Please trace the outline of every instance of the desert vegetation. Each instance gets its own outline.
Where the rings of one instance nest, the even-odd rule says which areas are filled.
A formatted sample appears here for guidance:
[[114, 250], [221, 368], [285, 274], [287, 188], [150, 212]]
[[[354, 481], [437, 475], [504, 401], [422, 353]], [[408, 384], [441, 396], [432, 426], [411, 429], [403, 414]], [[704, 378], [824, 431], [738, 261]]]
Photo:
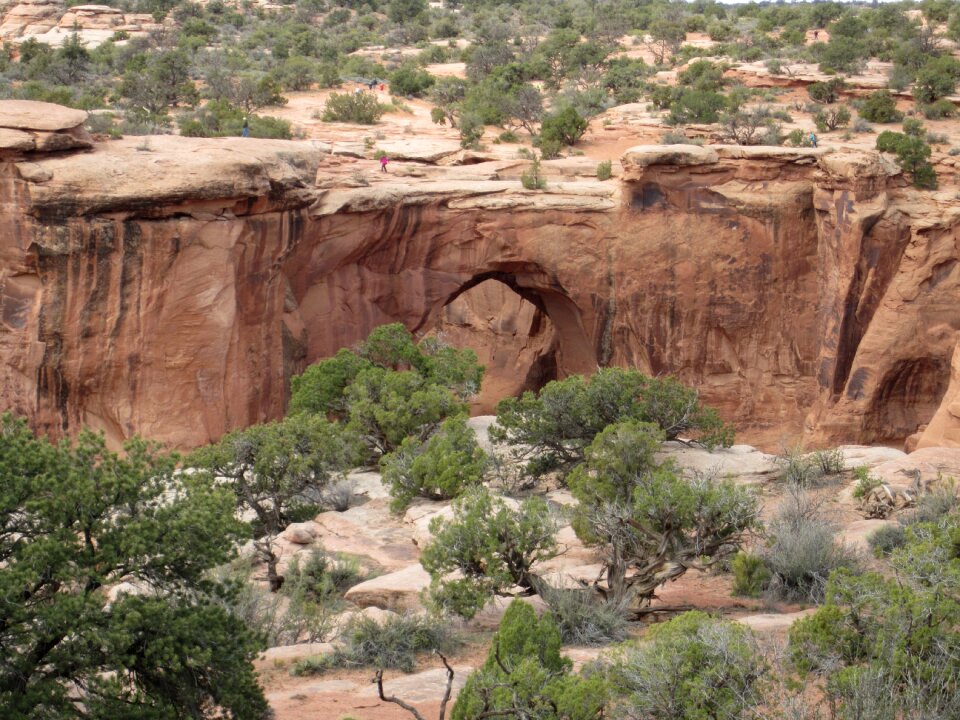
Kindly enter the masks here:
[[[545, 9], [523, 2], [494, 10], [482, 2], [433, 5], [412, 0], [339, 5], [325, 0], [298, 0], [268, 9], [256, 3], [114, 0], [122, 11], [152, 15], [152, 29], [131, 36], [124, 30], [92, 46], [77, 29], [55, 48], [33, 38], [9, 48], [0, 68], [0, 91], [8, 96], [48, 100], [97, 111], [91, 126], [107, 134], [178, 131], [193, 136], [239, 135], [244, 122], [254, 137], [290, 137], [299, 130], [289, 122], [263, 114], [286, 103], [290, 93], [332, 88], [315, 115], [329, 122], [376, 124], [384, 112], [404, 111], [403, 99], [426, 99], [435, 122], [457, 129], [464, 147], [478, 148], [489, 125], [519, 132], [548, 160], [575, 148], [593, 118], [623, 103], [646, 103], [668, 126], [715, 125], [714, 138], [738, 144], [774, 144], [803, 142], [811, 131], [830, 134], [870, 131], [869, 123], [899, 123], [905, 112], [935, 121], [955, 114], [951, 97], [960, 74], [952, 46], [960, 35], [960, 13], [949, 3], [898, 4], [872, 8], [840, 3], [797, 3], [788, 7], [745, 4], [728, 7], [718, 3], [616, 2], [602, 11], [580, 0]], [[770, 77], [789, 79], [813, 67], [822, 79], [805, 81], [811, 104], [778, 99], [783, 90], [748, 86], [739, 66], [763, 62]], [[917, 140], [885, 141], [877, 147], [894, 155], [919, 188], [935, 184]], [[883, 63], [887, 87], [864, 97], [850, 81], [872, 63]], [[354, 88], [388, 86], [396, 101], [386, 103]], [[434, 75], [430, 68], [441, 63], [463, 63], [462, 75]], [[784, 131], [802, 113], [805, 127]], [[410, 48], [372, 53], [367, 47]]]
[[[825, 490], [847, 482], [855, 500], [884, 485], [865, 469], [849, 471], [842, 451], [786, 451], [775, 464], [780, 502], [764, 515], [757, 489], [711, 472], [691, 472], [663, 455], [664, 447], [718, 449], [733, 443], [733, 433], [691, 390], [672, 378], [652, 378], [630, 369], [603, 369], [590, 378], [572, 377], [502, 403], [484, 446], [466, 420], [464, 404], [483, 377], [474, 355], [392, 325], [378, 328], [363, 342], [307, 369], [295, 382], [287, 418], [233, 433], [183, 459], [136, 440], [119, 457], [88, 431], [74, 444], [51, 445], [9, 415], [3, 420], [0, 465], [5, 476], [1, 576], [9, 608], [4, 614], [0, 703], [29, 718], [40, 708], [63, 717], [122, 708], [130, 717], [146, 717], [163, 708], [201, 718], [214, 706], [238, 718], [265, 718], [266, 704], [250, 662], [262, 648], [333, 640], [330, 653], [300, 659], [289, 668], [296, 677], [369, 667], [383, 701], [421, 711], [390, 691], [392, 673], [443, 663], [452, 718], [505, 717], [584, 718], [815, 717], [824, 703], [836, 717], [951, 717], [958, 709], [956, 588], [960, 564], [956, 486], [951, 482], [915, 483], [914, 497], [893, 509], [900, 521], [869, 539], [878, 559], [869, 561], [838, 537], [840, 523], [826, 506]], [[451, 512], [433, 517], [419, 559], [431, 579], [419, 614], [363, 615], [350, 602], [350, 590], [380, 572], [365, 559], [325, 550], [311, 537], [283, 562], [285, 540], [307, 532], [302, 520], [350, 508], [347, 471], [362, 463], [379, 465], [393, 514], [441, 505]], [[655, 603], [657, 590], [690, 572], [726, 575], [735, 594], [818, 609], [793, 625], [780, 645], [723, 616]], [[559, 528], [567, 522], [602, 569], [596, 579], [565, 586], [547, 569], [563, 552]], [[484, 643], [486, 659], [452, 700], [453, 658], [467, 643]], [[468, 625], [497, 595], [512, 599], [492, 636], [465, 635]], [[561, 651], [566, 642], [607, 649], [577, 671]], [[512, 465], [521, 482], [504, 484], [497, 466]], [[651, 613], [674, 615], [648, 628], [635, 622]], [[550, 486], [569, 492], [570, 505], [551, 503]]]
[[[776, 458], [735, 445], [735, 430], [688, 379], [617, 366], [558, 377], [500, 401], [488, 426], [469, 417], [486, 372], [474, 352], [393, 323], [293, 376], [286, 416], [232, 431], [182, 457], [141, 438], [114, 452], [104, 436], [85, 429], [73, 441], [49, 442], [10, 414], [0, 421], [0, 714], [12, 718], [267, 718], [270, 679], [327, 675], [342, 683], [375, 673], [376, 696], [424, 720], [428, 712], [392, 689], [401, 675], [433, 668], [444, 675], [439, 716], [557, 720], [730, 718], [935, 719], [960, 717], [960, 504], [956, 482], [938, 469], [879, 470], [876, 458], [852, 460], [839, 449], [787, 447]], [[726, 5], [714, 2], [505, 3], [404, 0], [250, 2], [167, 0], [109, 0], [112, 7], [153, 18], [134, 38], [124, 31], [93, 45], [74, 27], [57, 47], [30, 37], [0, 52], [0, 96], [55, 102], [91, 111], [88, 128], [104, 141], [126, 134], [178, 133], [190, 137], [318, 138], [351, 127], [350, 153], [366, 160], [388, 156], [377, 144], [385, 118], [417, 114], [432, 131], [446, 131], [464, 165], [507, 145], [525, 201], [546, 197], [568, 178], [546, 180], [552, 160], [581, 153], [605, 131], [635, 124], [664, 144], [788, 145], [804, 163], [830, 145], [878, 151], [904, 194], [939, 188], [960, 71], [960, 4], [936, 0], [871, 7], [833, 2]], [[620, 171], [602, 155], [581, 159], [603, 189]], [[284, 120], [284, 106], [309, 94], [312, 126]], [[402, 572], [408, 585], [370, 586]], [[763, 469], [741, 469], [744, 455]], [[762, 624], [787, 617], [772, 633]]]

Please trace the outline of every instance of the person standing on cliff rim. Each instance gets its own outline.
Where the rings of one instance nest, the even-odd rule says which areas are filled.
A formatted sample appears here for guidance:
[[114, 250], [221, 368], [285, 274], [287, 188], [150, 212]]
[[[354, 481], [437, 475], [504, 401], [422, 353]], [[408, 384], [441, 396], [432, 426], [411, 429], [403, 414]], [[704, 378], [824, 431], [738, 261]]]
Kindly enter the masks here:
[[249, 121], [245, 116], [242, 128], [241, 135], [243, 137], [249, 137]]
[[389, 158], [385, 155], [380, 157], [380, 161], [381, 171], [385, 173], [387, 172], [387, 165], [389, 162]]
[[810, 141], [813, 148], [817, 148], [817, 138], [815, 133], [811, 131], [810, 136]]

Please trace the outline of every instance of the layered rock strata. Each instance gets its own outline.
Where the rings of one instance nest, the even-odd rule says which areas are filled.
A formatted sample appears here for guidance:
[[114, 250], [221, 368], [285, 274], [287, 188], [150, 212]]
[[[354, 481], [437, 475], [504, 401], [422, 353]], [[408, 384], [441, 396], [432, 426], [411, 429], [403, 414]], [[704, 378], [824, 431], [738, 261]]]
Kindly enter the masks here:
[[545, 192], [522, 190], [517, 162], [490, 162], [467, 166], [423, 167], [405, 177], [376, 175], [369, 160], [347, 165], [331, 162], [330, 146], [308, 142], [162, 137], [101, 143], [91, 152], [38, 152], [38, 147], [4, 150], [0, 246], [1, 406], [22, 412], [47, 433], [69, 434], [86, 424], [103, 430], [114, 445], [137, 432], [183, 448], [206, 442], [230, 429], [282, 415], [290, 376], [386, 322], [401, 321], [420, 334], [438, 329], [476, 341], [491, 370], [476, 409], [490, 408], [498, 397], [562, 375], [608, 365], [633, 365], [651, 373], [675, 373], [735, 423], [743, 440], [771, 448], [793, 441], [899, 443], [934, 416], [950, 380], [950, 364], [960, 323], [956, 236], [960, 204], [951, 196], [910, 191], [893, 166], [874, 153], [727, 147], [638, 147], [624, 154], [622, 177], [604, 183], [570, 170], [578, 163], [545, 163], [552, 176]]

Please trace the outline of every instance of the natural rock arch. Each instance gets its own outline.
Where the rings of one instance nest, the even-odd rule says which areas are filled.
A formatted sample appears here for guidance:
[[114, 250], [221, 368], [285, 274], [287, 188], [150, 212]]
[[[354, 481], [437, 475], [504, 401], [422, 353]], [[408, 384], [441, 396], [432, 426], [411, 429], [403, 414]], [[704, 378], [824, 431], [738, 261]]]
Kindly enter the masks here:
[[490, 270], [476, 274], [449, 295], [446, 299], [430, 308], [419, 325], [413, 328], [414, 333], [434, 325], [441, 310], [469, 290], [489, 280], [500, 282], [522, 298], [532, 304], [550, 320], [556, 330], [557, 336], [556, 364], [558, 376], [563, 377], [570, 374], [590, 374], [596, 370], [598, 363], [594, 348], [584, 328], [581, 310], [561, 286], [545, 286], [537, 282], [535, 278], [543, 273], [518, 270]]

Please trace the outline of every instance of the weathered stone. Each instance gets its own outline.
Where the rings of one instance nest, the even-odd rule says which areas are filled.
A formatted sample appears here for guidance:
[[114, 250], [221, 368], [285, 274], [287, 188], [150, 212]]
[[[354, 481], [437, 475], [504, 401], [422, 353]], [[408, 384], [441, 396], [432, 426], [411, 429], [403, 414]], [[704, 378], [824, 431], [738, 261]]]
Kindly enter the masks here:
[[342, 552], [372, 559], [374, 563], [390, 571], [406, 568], [419, 559], [419, 553], [413, 541], [412, 529], [401, 520], [391, 515], [387, 509], [387, 500], [379, 499], [349, 509], [344, 512], [331, 511], [320, 514], [315, 519], [324, 548], [331, 552]]
[[396, 612], [421, 608], [420, 593], [430, 585], [430, 576], [419, 563], [401, 570], [371, 579], [350, 588], [345, 594], [345, 599], [361, 607], [376, 607], [396, 611]]
[[299, 545], [309, 545], [313, 543], [318, 535], [319, 527], [314, 523], [300, 522], [302, 523], [291, 523], [281, 534], [282, 538], [292, 543]]
[[[448, 682], [446, 670], [442, 666], [407, 675], [398, 673], [385, 673], [384, 682], [384, 690], [385, 694], [401, 698], [408, 702], [418, 703], [442, 700]], [[472, 666], [454, 664], [453, 693], [462, 689], [473, 668]], [[377, 691], [376, 686], [370, 686], [357, 693], [358, 697], [377, 697]]]
[[[63, 153], [37, 159], [37, 167], [5, 179], [0, 275], [4, 332], [0, 334], [0, 361], [9, 369], [0, 388], [0, 405], [25, 412], [37, 428], [57, 436], [87, 425], [103, 430], [112, 447], [138, 432], [179, 448], [204, 444], [231, 429], [283, 415], [289, 378], [307, 364], [363, 339], [378, 324], [399, 321], [420, 331], [464, 322], [515, 337], [509, 353], [523, 362], [495, 359], [475, 409], [487, 412], [498, 396], [601, 366], [633, 366], [652, 374], [676, 373], [737, 428], [740, 439], [772, 449], [802, 439], [823, 447], [843, 442], [898, 443], [931, 420], [946, 389], [957, 332], [953, 309], [960, 294], [959, 205], [950, 194], [916, 194], [866, 155], [841, 158], [798, 152], [683, 149], [670, 165], [662, 147], [624, 155], [625, 181], [603, 183], [564, 176], [544, 192], [525, 191], [515, 179], [470, 166], [430, 169], [429, 178], [377, 179], [368, 187], [343, 187], [350, 170], [332, 168], [320, 174], [328, 189], [314, 186], [322, 148], [309, 142], [161, 137], [104, 142], [91, 153]], [[514, 333], [508, 321], [489, 322], [493, 294], [443, 319], [444, 309], [484, 281], [504, 283], [538, 311], [515, 302], [509, 310], [528, 319]]]
[[628, 174], [626, 178], [630, 179], [630, 171], [634, 168], [646, 168], [652, 165], [665, 165], [682, 167], [696, 165], [707, 165], [717, 163], [719, 158], [716, 150], [712, 148], [685, 144], [680, 145], [654, 145], [633, 147], [626, 151], [621, 160], [624, 167]]
[[36, 141], [33, 134], [20, 130], [8, 128], [0, 128], [0, 150], [9, 151], [29, 151], [34, 149], [36, 145]]
[[713, 475], [718, 478], [731, 477], [742, 483], [761, 483], [777, 478], [782, 472], [782, 468], [776, 461], [775, 456], [761, 452], [748, 445], [735, 445], [729, 448], [718, 448], [711, 451], [699, 446], [691, 446], [677, 442], [669, 442], [664, 444], [660, 457], [671, 459], [681, 468], [690, 473]]
[[313, 642], [267, 648], [258, 658], [258, 663], [262, 665], [287, 665], [302, 659], [330, 654], [334, 651], [334, 647], [331, 643], [321, 642]]
[[51, 103], [27, 100], [0, 100], [0, 128], [12, 128], [24, 130], [52, 131], [67, 130], [78, 126], [85, 122], [88, 115], [85, 111], [74, 109]]
[[881, 528], [888, 526], [894, 526], [898, 525], [897, 521], [881, 519], [864, 519], [862, 520], [854, 521], [844, 526], [838, 536], [839, 540], [854, 549], [864, 552], [869, 552], [869, 547], [868, 540], [871, 535]]

